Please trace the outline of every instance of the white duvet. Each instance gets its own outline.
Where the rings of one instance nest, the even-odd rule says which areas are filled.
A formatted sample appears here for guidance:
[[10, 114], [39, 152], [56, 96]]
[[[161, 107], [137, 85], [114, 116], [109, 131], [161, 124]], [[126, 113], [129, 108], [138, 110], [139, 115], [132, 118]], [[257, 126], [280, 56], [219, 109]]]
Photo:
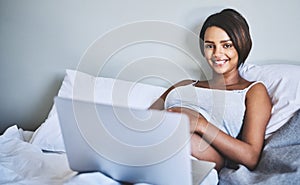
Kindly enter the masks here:
[[[49, 152], [44, 152], [36, 145], [28, 143], [33, 132], [24, 131], [16, 126], [12, 126], [6, 130], [4, 134], [0, 136], [0, 184], [12, 184], [16, 185], [20, 184], [25, 185], [42, 185], [40, 184], [48, 185], [79, 185], [83, 184], [88, 185], [121, 185], [121, 184], [104, 175], [99, 172], [78, 174], [70, 169], [68, 165], [67, 158], [65, 153]], [[214, 169], [202, 184], [216, 184], [217, 181], [216, 176], [216, 172]]]
[[7, 130], [0, 138], [0, 184], [14, 184], [39, 185], [43, 184], [60, 185], [65, 184], [69, 185], [78, 184], [90, 184], [119, 185], [121, 184], [107, 177], [100, 173], [90, 173], [78, 175], [69, 168], [65, 153], [60, 153], [42, 152], [41, 149], [34, 145], [27, 142], [28, 134], [21, 129], [18, 129], [15, 125]]
[[68, 179], [77, 174], [70, 170], [67, 162], [65, 154], [49, 153], [43, 153], [38, 147], [27, 142], [24, 137], [24, 131], [20, 130], [15, 126], [13, 126], [6, 130], [6, 131], [0, 138], [0, 173], [1, 175], [0, 184], [57, 184], [62, 184]]

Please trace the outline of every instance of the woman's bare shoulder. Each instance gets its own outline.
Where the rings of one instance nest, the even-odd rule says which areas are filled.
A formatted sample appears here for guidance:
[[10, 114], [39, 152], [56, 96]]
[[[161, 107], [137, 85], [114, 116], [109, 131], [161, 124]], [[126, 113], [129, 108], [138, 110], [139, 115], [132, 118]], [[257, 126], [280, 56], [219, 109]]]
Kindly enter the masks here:
[[180, 81], [173, 85], [174, 88], [178, 87], [183, 86], [189, 85], [196, 82], [196, 80], [188, 79]]
[[250, 87], [249, 85], [249, 89], [247, 93], [247, 98], [252, 98], [257, 99], [259, 97], [269, 98], [269, 96], [266, 86], [261, 82], [251, 82]]

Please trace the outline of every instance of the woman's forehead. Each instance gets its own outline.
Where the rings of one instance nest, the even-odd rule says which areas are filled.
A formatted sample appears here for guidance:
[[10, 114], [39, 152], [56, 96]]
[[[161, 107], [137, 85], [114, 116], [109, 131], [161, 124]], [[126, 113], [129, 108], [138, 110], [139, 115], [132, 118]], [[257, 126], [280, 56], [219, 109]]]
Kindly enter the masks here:
[[230, 41], [231, 39], [227, 33], [226, 32], [226, 31], [221, 28], [214, 26], [210, 27], [208, 27], [205, 32], [204, 37], [204, 41], [220, 42], [223, 41]]

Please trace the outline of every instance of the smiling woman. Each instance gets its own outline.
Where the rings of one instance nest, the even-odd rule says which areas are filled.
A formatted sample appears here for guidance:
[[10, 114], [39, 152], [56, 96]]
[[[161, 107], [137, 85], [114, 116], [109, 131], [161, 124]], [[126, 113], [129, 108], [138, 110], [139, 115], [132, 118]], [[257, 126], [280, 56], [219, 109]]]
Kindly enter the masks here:
[[155, 109], [166, 109], [169, 111], [187, 114], [190, 119], [190, 126], [192, 155], [201, 160], [212, 161], [216, 163], [216, 169], [220, 170], [230, 161], [244, 165], [251, 170], [255, 168], [258, 162], [263, 146], [266, 127], [271, 115], [271, 109], [272, 107], [269, 95], [263, 83], [254, 81], [250, 82], [241, 77], [238, 69], [240, 65], [244, 63], [252, 47], [252, 43], [247, 22], [238, 12], [232, 9], [226, 9], [218, 13], [214, 14], [208, 17], [204, 23], [200, 33], [200, 47], [203, 55], [212, 69], [212, 78], [206, 81], [192, 80], [184, 80], [170, 87], [158, 100], [154, 102], [150, 108]]
[[244, 17], [242, 16], [236, 11], [232, 9], [226, 9], [221, 12], [216, 14], [211, 15], [207, 18], [201, 30], [200, 35], [200, 46], [202, 54], [203, 55], [205, 55], [204, 51], [204, 47], [205, 37], [209, 34], [206, 30], [212, 27], [216, 27], [226, 32], [227, 33], [222, 33], [227, 35], [227, 36], [234, 46], [237, 52], [238, 52], [239, 57], [238, 61], [239, 61], [238, 67], [239, 66], [243, 63], [244, 63], [252, 47], [252, 41], [249, 30], [249, 27]]
[[[230, 38], [224, 30], [218, 27], [214, 26], [211, 27], [207, 28], [204, 40], [204, 49], [205, 57], [209, 64], [217, 73], [221, 73], [222, 75], [226, 70], [225, 65], [225, 63], [227, 68], [232, 66], [235, 70], [238, 62], [238, 54]], [[230, 66], [226, 64], [231, 64], [231, 66]]]

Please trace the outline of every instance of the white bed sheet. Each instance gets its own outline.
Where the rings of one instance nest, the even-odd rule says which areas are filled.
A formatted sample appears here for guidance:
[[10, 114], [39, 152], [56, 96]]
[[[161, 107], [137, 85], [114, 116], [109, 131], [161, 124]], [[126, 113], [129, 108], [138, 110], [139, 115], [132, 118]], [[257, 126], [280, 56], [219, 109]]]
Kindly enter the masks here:
[[[31, 144], [27, 142], [32, 134], [31, 132], [24, 131], [16, 126], [12, 126], [6, 130], [4, 134], [0, 138], [0, 175], [1, 173], [0, 184], [11, 184], [18, 185], [16, 184], [37, 185], [43, 184], [60, 185], [77, 185], [82, 184], [121, 185], [121, 184], [104, 175], [99, 172], [78, 174], [70, 169], [68, 165], [67, 158], [65, 153], [43, 152], [41, 150], [38, 146]], [[218, 183], [218, 176], [216, 171], [212, 170], [211, 172], [202, 184], [203, 185], [210, 185]], [[141, 183], [135, 185], [141, 185]]]
[[66, 155], [62, 154], [52, 153], [43, 153], [40, 148], [27, 142], [23, 140], [23, 133], [15, 126], [14, 126], [7, 129], [5, 133], [0, 137], [0, 172], [1, 176], [0, 180], [0, 184], [27, 184], [31, 185], [50, 184], [57, 185], [62, 184], [68, 179], [77, 174], [70, 170], [67, 162]]

